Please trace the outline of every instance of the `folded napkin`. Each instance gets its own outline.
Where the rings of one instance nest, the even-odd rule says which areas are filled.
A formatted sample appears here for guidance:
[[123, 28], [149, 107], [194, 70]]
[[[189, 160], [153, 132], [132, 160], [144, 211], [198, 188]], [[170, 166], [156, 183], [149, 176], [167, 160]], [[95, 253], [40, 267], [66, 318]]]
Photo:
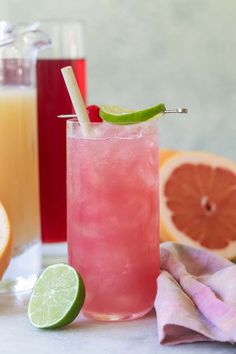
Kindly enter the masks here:
[[161, 273], [158, 279], [158, 292], [155, 302], [155, 306], [157, 314], [158, 334], [160, 343], [165, 345], [205, 341], [236, 342], [236, 265], [228, 260], [207, 251], [169, 242], [161, 244], [160, 256], [161, 260]]

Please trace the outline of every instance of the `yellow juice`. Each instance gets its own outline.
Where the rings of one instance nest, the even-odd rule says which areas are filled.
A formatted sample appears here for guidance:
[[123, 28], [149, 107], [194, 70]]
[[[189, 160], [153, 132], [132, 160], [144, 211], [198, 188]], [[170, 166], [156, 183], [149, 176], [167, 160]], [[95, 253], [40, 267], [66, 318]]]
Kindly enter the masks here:
[[36, 93], [35, 89], [20, 87], [14, 87], [10, 88], [0, 88], [0, 199], [4, 205], [9, 216], [11, 228], [14, 240], [14, 253], [15, 255], [20, 253], [38, 240], [40, 235], [39, 214], [39, 194], [38, 171], [37, 134], [36, 107]]

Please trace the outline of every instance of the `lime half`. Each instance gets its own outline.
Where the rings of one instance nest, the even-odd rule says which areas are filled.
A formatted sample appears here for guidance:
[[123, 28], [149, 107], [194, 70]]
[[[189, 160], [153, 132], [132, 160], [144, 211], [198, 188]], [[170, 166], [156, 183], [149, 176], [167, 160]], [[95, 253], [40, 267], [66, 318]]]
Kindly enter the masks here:
[[158, 105], [148, 108], [144, 110], [135, 111], [123, 108], [113, 105], [103, 105], [101, 106], [99, 114], [102, 119], [110, 123], [121, 125], [126, 125], [138, 123], [143, 122], [155, 117], [162, 115], [166, 109], [165, 105], [162, 103], [158, 104]]
[[72, 322], [78, 315], [83, 305], [85, 298], [85, 287], [81, 277], [74, 268], [66, 264], [62, 264], [49, 265], [40, 275], [33, 289], [28, 308], [28, 316], [32, 325], [38, 328], [58, 328], [66, 325]]

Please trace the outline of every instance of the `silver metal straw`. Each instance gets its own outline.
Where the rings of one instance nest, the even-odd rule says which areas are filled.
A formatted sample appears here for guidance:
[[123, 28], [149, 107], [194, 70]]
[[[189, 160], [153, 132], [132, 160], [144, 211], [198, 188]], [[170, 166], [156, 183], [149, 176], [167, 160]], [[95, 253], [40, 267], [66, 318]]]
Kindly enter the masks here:
[[[168, 109], [163, 112], [163, 113], [167, 114], [172, 113], [179, 113], [183, 114], [188, 113], [188, 109], [186, 108], [178, 108], [176, 109]], [[56, 116], [59, 118], [77, 118], [76, 114], [65, 114], [61, 115]]]
[[163, 112], [165, 113], [188, 113], [188, 109], [186, 108], [178, 108], [176, 109], [168, 109]]

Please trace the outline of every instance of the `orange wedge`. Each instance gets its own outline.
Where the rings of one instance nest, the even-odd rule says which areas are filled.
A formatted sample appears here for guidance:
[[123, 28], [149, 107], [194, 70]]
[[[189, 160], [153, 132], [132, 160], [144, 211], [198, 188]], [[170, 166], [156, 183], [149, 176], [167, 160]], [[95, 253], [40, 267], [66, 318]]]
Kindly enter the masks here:
[[188, 152], [181, 152], [174, 154], [165, 160], [160, 167], [160, 198], [161, 240], [169, 240], [213, 251], [227, 258], [232, 259], [236, 257], [236, 164], [226, 158], [213, 154], [201, 152]]
[[10, 226], [7, 214], [2, 204], [0, 202], [0, 280], [3, 275], [10, 262], [12, 251], [12, 239], [10, 231]]

